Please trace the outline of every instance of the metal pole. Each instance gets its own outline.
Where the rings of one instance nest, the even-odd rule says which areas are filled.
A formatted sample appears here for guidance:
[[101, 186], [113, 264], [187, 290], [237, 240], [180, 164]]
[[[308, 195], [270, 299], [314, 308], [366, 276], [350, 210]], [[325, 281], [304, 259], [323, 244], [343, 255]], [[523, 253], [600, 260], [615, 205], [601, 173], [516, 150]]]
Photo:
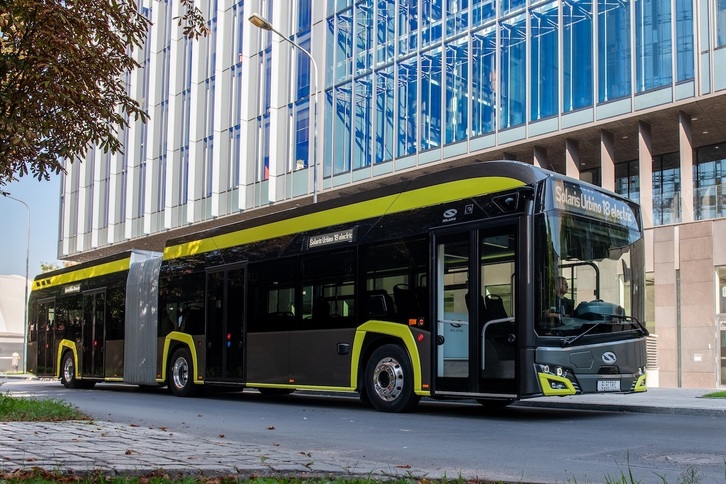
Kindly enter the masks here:
[[313, 175], [314, 179], [313, 186], [313, 203], [317, 203], [318, 187], [317, 151], [318, 123], [318, 117], [317, 113], [318, 107], [318, 97], [317, 93], [318, 83], [318, 67], [316, 62], [310, 52], [284, 35], [273, 27], [272, 24], [257, 13], [253, 13], [249, 18], [250, 22], [259, 28], [273, 32], [285, 41], [289, 43], [306, 55], [310, 59], [313, 69], [313, 92], [311, 95], [315, 96], [313, 107], [314, 111], [313, 128]]
[[26, 209], [26, 248], [25, 271], [24, 307], [23, 348], [23, 364], [22, 371], [25, 372], [27, 367], [27, 338], [28, 316], [28, 289], [29, 267], [30, 230], [30, 209], [26, 202], [12, 196], [7, 192], [2, 191], [1, 194], [5, 197], [16, 201], [24, 205]]

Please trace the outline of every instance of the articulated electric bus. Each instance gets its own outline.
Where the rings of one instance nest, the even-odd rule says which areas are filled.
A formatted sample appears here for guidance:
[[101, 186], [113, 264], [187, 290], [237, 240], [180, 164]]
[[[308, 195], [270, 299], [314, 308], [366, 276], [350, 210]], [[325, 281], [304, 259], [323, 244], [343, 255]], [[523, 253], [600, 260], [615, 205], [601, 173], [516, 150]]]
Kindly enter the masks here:
[[640, 392], [646, 390], [646, 352], [644, 320], [644, 246], [639, 207], [631, 201], [588, 184], [515, 161], [476, 163], [353, 195], [251, 219], [168, 241], [162, 254], [133, 251], [37, 276], [30, 299], [28, 367], [39, 375], [58, 377], [66, 387], [91, 387], [98, 382], [122, 382], [145, 386], [167, 385], [176, 396], [193, 396], [205, 385], [247, 387], [272, 395], [300, 390], [354, 392], [378, 410], [397, 412], [413, 409], [421, 397], [473, 399], [487, 406], [498, 406], [529, 397], [600, 392]]

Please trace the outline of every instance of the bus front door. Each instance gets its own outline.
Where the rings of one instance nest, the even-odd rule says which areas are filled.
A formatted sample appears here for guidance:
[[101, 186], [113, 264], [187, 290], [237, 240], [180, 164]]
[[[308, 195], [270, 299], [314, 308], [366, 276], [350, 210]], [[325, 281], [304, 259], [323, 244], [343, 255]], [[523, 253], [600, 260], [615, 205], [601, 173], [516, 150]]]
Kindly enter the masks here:
[[517, 232], [515, 224], [453, 233], [438, 234], [435, 238], [436, 264], [436, 309], [437, 323], [435, 329], [437, 340], [435, 364], [434, 394], [474, 397], [484, 402], [488, 398], [506, 401], [516, 398], [517, 343], [514, 313], [517, 242]]
[[243, 341], [245, 297], [245, 267], [237, 267], [208, 271], [206, 286], [206, 304], [207, 344], [205, 357], [206, 365], [205, 377], [206, 381], [237, 382], [243, 382]]

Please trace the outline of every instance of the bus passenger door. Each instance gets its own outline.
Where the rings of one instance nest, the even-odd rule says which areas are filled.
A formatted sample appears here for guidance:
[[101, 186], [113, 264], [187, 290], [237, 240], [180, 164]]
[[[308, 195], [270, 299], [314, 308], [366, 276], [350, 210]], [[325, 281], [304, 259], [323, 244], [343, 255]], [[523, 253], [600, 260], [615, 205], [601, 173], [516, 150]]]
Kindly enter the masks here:
[[82, 354], [83, 361], [82, 372], [84, 376], [104, 376], [105, 328], [105, 317], [106, 313], [105, 292], [95, 292], [93, 293], [85, 293], [83, 297], [83, 316], [84, 320], [82, 342], [83, 340], [83, 350]]
[[236, 267], [207, 272], [206, 318], [207, 332], [206, 364], [205, 381], [243, 381], [243, 341], [245, 290], [245, 267]]
[[514, 320], [515, 278], [517, 230], [515, 224], [483, 228], [454, 234], [442, 234], [435, 237], [436, 275], [436, 328], [435, 381], [434, 392], [438, 394], [479, 398], [513, 399], [517, 396], [516, 377], [517, 333]]
[[[36, 375], [47, 375], [52, 374], [55, 363], [53, 359], [55, 348], [55, 342], [54, 333], [55, 325], [54, 300], [39, 301], [38, 306], [37, 318], [35, 322], [35, 329], [30, 332], [36, 331], [37, 337], [37, 351], [33, 352], [32, 347], [29, 341], [28, 348], [28, 367], [35, 370]], [[37, 360], [33, 363], [34, 353]]]

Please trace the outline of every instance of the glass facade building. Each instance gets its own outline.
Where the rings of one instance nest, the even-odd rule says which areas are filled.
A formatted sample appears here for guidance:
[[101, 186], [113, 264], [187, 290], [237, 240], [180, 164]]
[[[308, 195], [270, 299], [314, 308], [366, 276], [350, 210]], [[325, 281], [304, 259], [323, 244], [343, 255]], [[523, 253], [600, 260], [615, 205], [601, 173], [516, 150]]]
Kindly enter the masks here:
[[[726, 384], [726, 374], [714, 335], [726, 330], [726, 312], [721, 323], [720, 275], [726, 273], [726, 250], [716, 241], [726, 228], [726, 0], [203, 0], [199, 2], [210, 33], [199, 41], [185, 39], [176, 21], [182, 7], [176, 0], [140, 0], [139, 8], [152, 22], [145, 47], [134, 53], [142, 67], [125, 78], [130, 93], [150, 112], [148, 124], [134, 122], [119, 134], [127, 149], [114, 155], [90, 149], [83, 164], [69, 164], [64, 178], [58, 257], [82, 260], [129, 248], [159, 249], [166, 238], [215, 224], [227, 223], [296, 204], [310, 203], [313, 194], [327, 197], [425, 171], [445, 170], [448, 166], [504, 158], [537, 164], [614, 190], [642, 203], [649, 239], [649, 326], [659, 337], [661, 384], [669, 386]], [[316, 59], [317, 71], [307, 55], [273, 33], [258, 29], [247, 21], [252, 12], [259, 14]], [[710, 298], [697, 304], [710, 310], [695, 315], [681, 296], [692, 283]], [[708, 277], [691, 274], [692, 267], [705, 268]]]

